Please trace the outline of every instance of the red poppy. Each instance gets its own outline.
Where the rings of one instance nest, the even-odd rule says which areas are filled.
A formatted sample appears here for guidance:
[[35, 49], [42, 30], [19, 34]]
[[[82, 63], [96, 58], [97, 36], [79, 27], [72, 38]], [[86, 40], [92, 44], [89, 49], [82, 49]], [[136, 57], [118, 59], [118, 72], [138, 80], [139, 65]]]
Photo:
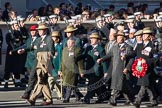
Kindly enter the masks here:
[[142, 63], [142, 59], [144, 58], [139, 58], [135, 60], [132, 66], [132, 75], [138, 78], [141, 78], [145, 76], [146, 72], [148, 69], [148, 65], [146, 63]]

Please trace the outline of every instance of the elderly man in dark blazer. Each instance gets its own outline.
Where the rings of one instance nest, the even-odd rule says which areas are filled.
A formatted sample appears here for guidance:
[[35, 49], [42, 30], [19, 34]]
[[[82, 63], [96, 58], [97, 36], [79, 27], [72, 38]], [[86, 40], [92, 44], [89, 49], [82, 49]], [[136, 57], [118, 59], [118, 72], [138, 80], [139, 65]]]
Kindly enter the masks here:
[[98, 32], [94, 32], [89, 36], [90, 40], [90, 46], [88, 46], [85, 50], [83, 57], [85, 58], [85, 63], [86, 65], [85, 70], [86, 68], [86, 73], [85, 77], [87, 77], [89, 81], [88, 86], [87, 94], [86, 94], [83, 102], [88, 104], [90, 103], [90, 99], [93, 98], [93, 97], [96, 92], [98, 99], [96, 102], [96, 103], [100, 103], [104, 100], [102, 96], [104, 95], [102, 94], [106, 92], [106, 88], [103, 84], [104, 80], [103, 76], [104, 74], [107, 70], [107, 68], [106, 63], [99, 64], [95, 61], [98, 61], [96, 60], [104, 56], [105, 55], [105, 51], [103, 47], [101, 46], [100, 41], [101, 37], [99, 36]]

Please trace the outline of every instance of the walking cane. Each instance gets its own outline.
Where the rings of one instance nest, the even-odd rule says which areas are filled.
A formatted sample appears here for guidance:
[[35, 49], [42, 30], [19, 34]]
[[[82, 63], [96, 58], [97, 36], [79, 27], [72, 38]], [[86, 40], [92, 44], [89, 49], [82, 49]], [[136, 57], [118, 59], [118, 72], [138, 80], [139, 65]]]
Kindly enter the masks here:
[[63, 100], [63, 81], [62, 74], [60, 74], [60, 78], [61, 88], [61, 100]]

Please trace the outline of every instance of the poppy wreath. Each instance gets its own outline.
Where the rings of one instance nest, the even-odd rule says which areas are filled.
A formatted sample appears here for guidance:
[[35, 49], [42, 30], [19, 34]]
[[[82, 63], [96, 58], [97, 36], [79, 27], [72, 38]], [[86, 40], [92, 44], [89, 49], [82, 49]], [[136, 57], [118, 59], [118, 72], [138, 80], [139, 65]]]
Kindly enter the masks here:
[[148, 67], [147, 63], [142, 63], [142, 59], [144, 58], [139, 58], [135, 60], [132, 66], [132, 75], [138, 78], [141, 78], [145, 76], [147, 69], [148, 71]]

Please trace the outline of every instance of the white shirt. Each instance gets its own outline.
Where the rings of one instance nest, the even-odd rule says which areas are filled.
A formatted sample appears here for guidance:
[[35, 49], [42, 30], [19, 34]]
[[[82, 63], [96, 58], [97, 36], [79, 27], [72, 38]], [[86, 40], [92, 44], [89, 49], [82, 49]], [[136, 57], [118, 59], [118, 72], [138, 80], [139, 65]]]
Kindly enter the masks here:
[[43, 35], [42, 37], [41, 35], [42, 42], [46, 36], [47, 35]]
[[94, 50], [98, 45], [99, 44], [97, 44], [93, 45], [92, 46]]
[[35, 36], [33, 37], [32, 38], [32, 42], [34, 42], [37, 37]]

